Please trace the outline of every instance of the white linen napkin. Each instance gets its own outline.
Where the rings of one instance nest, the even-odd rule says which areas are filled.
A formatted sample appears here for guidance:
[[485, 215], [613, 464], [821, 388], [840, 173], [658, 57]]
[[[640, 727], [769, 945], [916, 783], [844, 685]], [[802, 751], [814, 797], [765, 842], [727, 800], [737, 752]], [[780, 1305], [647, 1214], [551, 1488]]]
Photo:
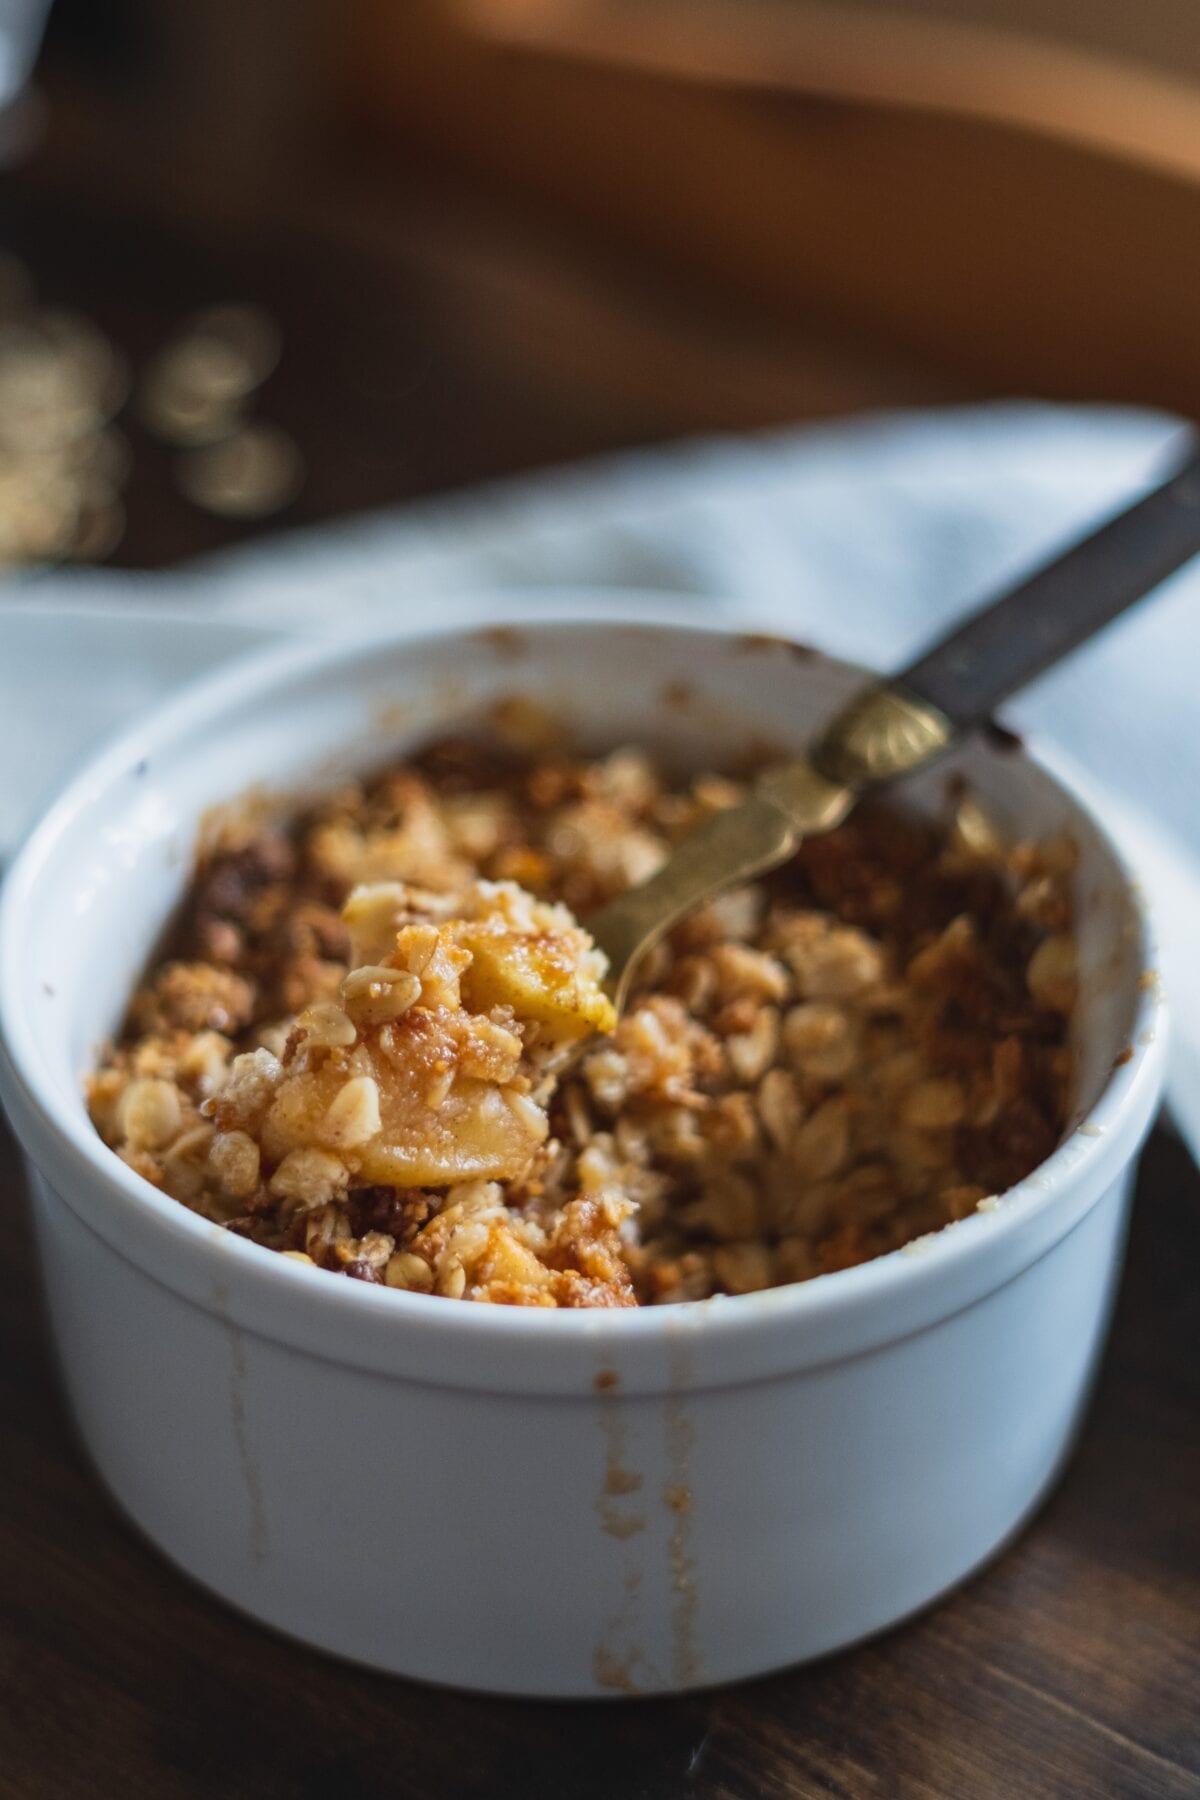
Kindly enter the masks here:
[[[563, 586], [609, 590], [614, 607], [627, 608], [630, 589], [656, 592], [656, 603], [791, 634], [873, 668], [894, 669], [952, 620], [1159, 478], [1179, 449], [1181, 425], [1163, 416], [1121, 409], [1004, 405], [880, 417], [743, 438], [703, 440], [552, 471], [267, 541], [165, 574], [38, 573], [0, 589], [0, 757], [8, 775], [0, 795], [0, 859], [70, 766], [103, 735], [191, 675], [284, 632], [344, 634], [353, 627], [492, 619], [560, 604]], [[1195, 566], [1013, 702], [1003, 714], [1022, 732], [1065, 751], [1140, 874], [1155, 906], [1174, 1021], [1170, 1096], [1176, 1120], [1200, 1156], [1200, 958], [1193, 941], [1200, 900], [1200, 565]]]

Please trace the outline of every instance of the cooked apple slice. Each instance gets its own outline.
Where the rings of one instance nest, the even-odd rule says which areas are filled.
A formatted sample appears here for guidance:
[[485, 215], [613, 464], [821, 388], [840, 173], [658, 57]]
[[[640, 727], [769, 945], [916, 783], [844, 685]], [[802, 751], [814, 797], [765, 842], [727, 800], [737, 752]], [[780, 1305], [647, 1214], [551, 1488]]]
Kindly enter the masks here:
[[522, 933], [488, 920], [456, 926], [457, 943], [471, 952], [472, 962], [461, 977], [463, 1000], [474, 1011], [485, 1012], [496, 1006], [509, 1006], [517, 1018], [537, 1022], [549, 1037], [563, 1042], [596, 1032], [612, 1032], [616, 1022], [615, 1010], [599, 984], [603, 966], [585, 933], [577, 928]]

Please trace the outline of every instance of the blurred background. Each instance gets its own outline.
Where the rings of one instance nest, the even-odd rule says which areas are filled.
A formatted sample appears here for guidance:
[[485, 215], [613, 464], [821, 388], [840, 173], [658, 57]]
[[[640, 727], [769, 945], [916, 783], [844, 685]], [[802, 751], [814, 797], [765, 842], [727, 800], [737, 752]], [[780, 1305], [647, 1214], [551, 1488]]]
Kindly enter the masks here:
[[895, 0], [874, 6], [780, 0], [60, 0], [3, 0], [0, 30], [0, 559], [10, 566], [70, 559], [150, 568], [251, 535], [592, 452], [681, 434], [1008, 393], [1129, 401], [1200, 413], [1200, 23], [1192, 0]]

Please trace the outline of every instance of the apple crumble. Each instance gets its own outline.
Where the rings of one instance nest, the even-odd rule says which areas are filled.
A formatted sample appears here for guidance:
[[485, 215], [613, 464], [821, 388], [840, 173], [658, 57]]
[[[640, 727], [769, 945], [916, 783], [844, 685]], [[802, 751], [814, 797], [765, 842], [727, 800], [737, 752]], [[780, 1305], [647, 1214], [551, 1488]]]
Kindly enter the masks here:
[[588, 912], [655, 869], [696, 821], [740, 797], [739, 782], [717, 775], [674, 784], [635, 748], [583, 761], [511, 707], [495, 740], [442, 739], [404, 765], [334, 793], [289, 822], [229, 822], [203, 853], [166, 951], [135, 994], [122, 1034], [88, 1082], [89, 1112], [105, 1140], [139, 1175], [205, 1217], [308, 1265], [412, 1292], [530, 1306], [621, 1306], [748, 1292], [848, 1267], [957, 1220], [1031, 1172], [1054, 1148], [1065, 1125], [1072, 1068], [1067, 1038], [1076, 985], [1069, 843], [1004, 844], [969, 796], [952, 796], [940, 825], [868, 805], [777, 874], [726, 894], [689, 917], [644, 962], [625, 1015], [617, 1021], [603, 989], [604, 960], [585, 931]]

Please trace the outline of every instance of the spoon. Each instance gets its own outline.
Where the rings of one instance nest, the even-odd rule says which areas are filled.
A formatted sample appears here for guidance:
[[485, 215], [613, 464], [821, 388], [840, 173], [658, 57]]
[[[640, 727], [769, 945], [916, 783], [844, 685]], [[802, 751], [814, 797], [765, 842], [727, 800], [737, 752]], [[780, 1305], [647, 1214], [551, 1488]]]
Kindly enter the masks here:
[[995, 706], [1076, 648], [1200, 551], [1200, 446], [1196, 446], [1167, 481], [975, 614], [894, 678], [870, 685], [850, 699], [823, 729], [805, 758], [771, 766], [758, 776], [745, 800], [706, 819], [681, 842], [658, 872], [587, 918], [587, 930], [610, 961], [606, 986], [618, 1013], [622, 1011], [639, 958], [683, 916], [725, 889], [774, 868], [793, 855], [803, 840], [842, 824], [863, 794], [927, 764], [973, 728], [988, 722]]

